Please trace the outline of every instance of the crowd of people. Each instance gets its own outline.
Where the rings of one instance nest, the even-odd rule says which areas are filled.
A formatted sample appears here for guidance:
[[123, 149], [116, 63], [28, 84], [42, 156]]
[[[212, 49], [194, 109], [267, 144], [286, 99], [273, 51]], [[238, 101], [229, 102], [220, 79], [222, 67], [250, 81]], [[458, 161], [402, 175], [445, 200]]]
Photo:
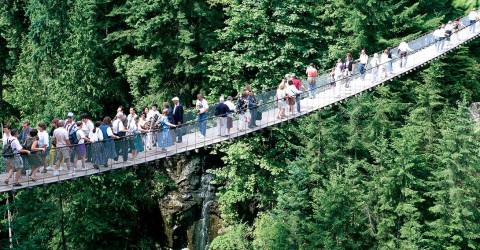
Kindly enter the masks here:
[[[163, 152], [176, 143], [181, 143], [189, 127], [184, 124], [184, 116], [185, 110], [178, 97], [173, 97], [172, 104], [165, 102], [160, 112], [157, 104], [142, 108], [138, 115], [136, 107], [130, 107], [127, 116], [123, 107], [119, 107], [114, 118], [107, 116], [100, 121], [93, 122], [87, 114], [81, 114], [80, 119], [76, 122], [73, 112], [68, 112], [65, 119], [52, 119], [51, 128], [48, 132], [46, 123], [38, 123], [34, 129], [26, 120], [19, 131], [7, 124], [3, 126], [3, 150], [2, 155], [6, 166], [7, 177], [3, 182], [8, 185], [13, 176], [14, 186], [21, 186], [20, 181], [23, 172], [30, 181], [36, 181], [38, 172], [47, 173], [50, 169], [56, 177], [65, 168], [71, 176], [76, 175], [77, 169], [86, 170], [86, 162], [92, 163], [95, 169], [120, 160], [126, 161], [130, 159], [134, 160], [140, 152], [157, 148]], [[230, 96], [225, 99], [221, 97], [214, 110], [217, 121], [218, 136], [229, 136], [233, 125], [233, 114], [237, 113], [240, 119], [238, 125], [241, 131], [256, 127], [256, 122], [259, 118], [256, 111], [258, 106], [255, 94], [248, 84], [236, 101]], [[198, 119], [198, 141], [206, 138], [209, 104], [202, 94], [198, 94], [195, 107]]]
[[[3, 183], [8, 185], [13, 176], [14, 186], [21, 186], [20, 180], [24, 172], [31, 181], [36, 181], [38, 172], [46, 173], [53, 170], [53, 176], [58, 176], [65, 166], [69, 174], [74, 176], [78, 168], [86, 170], [86, 162], [91, 162], [95, 168], [106, 166], [111, 162], [119, 161], [120, 157], [124, 162], [137, 157], [139, 153], [157, 148], [163, 152], [176, 143], [182, 143], [188, 129], [184, 122], [184, 109], [178, 97], [174, 97], [171, 104], [166, 101], [160, 111], [156, 104], [138, 110], [134, 107], [130, 107], [127, 115], [121, 105], [117, 110], [114, 118], [107, 116], [100, 121], [93, 122], [88, 114], [82, 114], [76, 122], [73, 112], [68, 112], [65, 119], [52, 119], [50, 132], [45, 123], [39, 123], [33, 129], [28, 121], [24, 122], [20, 131], [7, 125], [3, 126], [3, 157], [7, 170], [7, 176]], [[259, 105], [255, 94], [250, 85], [246, 85], [235, 100], [230, 95], [226, 98], [222, 95], [214, 108], [217, 136], [230, 136], [233, 126], [234, 114], [238, 116], [238, 131], [244, 131], [248, 128], [256, 128], [256, 121], [262, 120], [262, 112], [257, 111]], [[344, 62], [340, 57], [330, 73], [331, 81], [336, 84], [342, 82], [349, 89], [350, 79], [356, 68], [361, 80], [365, 80], [367, 69], [370, 69], [371, 81], [375, 82], [390, 76], [393, 69], [393, 57], [391, 48], [386, 48], [380, 56], [376, 52], [370, 59], [365, 49], [360, 50], [359, 59], [354, 61], [351, 54], [347, 53]], [[306, 85], [293, 73], [287, 74], [281, 81], [276, 91], [275, 100], [277, 109], [276, 118], [281, 119], [301, 111], [302, 94], [307, 92], [310, 99], [316, 98], [318, 71], [312, 63], [306, 69]], [[455, 35], [458, 40], [458, 31], [466, 27], [457, 19], [442, 25], [432, 33], [437, 51], [444, 50], [445, 45], [450, 46], [450, 36]], [[195, 106], [198, 130], [198, 139], [205, 139], [209, 117], [209, 104], [202, 94], [198, 94]], [[397, 49], [400, 68], [406, 67], [408, 53], [413, 51], [407, 43], [402, 40]], [[470, 32], [475, 32], [475, 24], [480, 18], [480, 13], [474, 9], [468, 15]]]

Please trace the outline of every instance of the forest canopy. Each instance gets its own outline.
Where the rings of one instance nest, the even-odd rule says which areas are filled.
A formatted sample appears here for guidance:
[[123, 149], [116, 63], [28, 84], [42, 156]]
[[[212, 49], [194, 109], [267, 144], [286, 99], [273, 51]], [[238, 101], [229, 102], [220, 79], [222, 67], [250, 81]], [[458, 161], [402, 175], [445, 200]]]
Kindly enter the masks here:
[[[469, 115], [467, 107], [480, 99], [480, 42], [474, 41], [418, 71], [336, 106], [284, 125], [214, 148], [223, 160], [213, 169], [223, 229], [221, 234], [210, 244], [210, 249], [420, 249], [478, 249], [480, 245], [480, 136], [478, 128]], [[322, 70], [330, 69], [336, 60], [349, 52], [356, 58], [361, 48], [365, 48], [369, 54], [434, 29], [446, 21], [465, 14], [478, 3], [466, 0], [355, 0], [351, 1], [275, 0], [117, 0], [29, 0], [0, 0], [0, 113], [2, 122], [28, 119], [37, 122], [65, 116], [66, 112], [88, 113], [97, 118], [113, 113], [118, 105], [138, 107], [166, 101], [177, 95], [188, 106], [198, 92], [204, 92], [211, 101], [222, 94], [235, 95], [246, 83], [258, 90], [276, 86], [286, 72], [304, 76], [306, 64], [313, 63]], [[51, 187], [43, 191], [26, 191], [15, 197], [17, 216], [14, 225], [19, 249], [58, 249], [62, 233], [68, 236], [68, 247], [78, 249], [150, 249], [163, 244], [153, 231], [158, 229], [151, 223], [144, 223], [160, 198], [175, 187], [161, 170], [155, 169], [131, 172], [127, 171]]]

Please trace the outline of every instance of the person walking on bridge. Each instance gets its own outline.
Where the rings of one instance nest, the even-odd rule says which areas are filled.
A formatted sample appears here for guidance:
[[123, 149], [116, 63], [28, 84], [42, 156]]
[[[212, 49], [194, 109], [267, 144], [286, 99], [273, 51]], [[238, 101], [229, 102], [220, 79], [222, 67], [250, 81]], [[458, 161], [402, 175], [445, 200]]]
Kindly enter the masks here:
[[24, 121], [24, 123], [22, 125], [22, 129], [20, 134], [18, 138], [19, 142], [20, 140], [21, 145], [24, 145], [26, 141], [26, 140], [29, 136], [30, 132], [32, 129], [30, 126], [30, 125], [29, 121]]
[[453, 25], [453, 33], [455, 34], [455, 38], [457, 42], [461, 41], [462, 37], [461, 39], [460, 33], [459, 31], [465, 27], [462, 23], [460, 19], [461, 18], [458, 18], [454, 20]]
[[300, 103], [302, 98], [302, 94], [306, 89], [303, 85], [301, 80], [297, 78], [298, 77], [294, 74], [291, 74], [291, 80], [296, 89], [299, 93], [295, 96], [296, 105], [296, 109], [299, 114], [301, 111], [301, 105]]
[[62, 159], [66, 165], [68, 170], [70, 170], [70, 166], [71, 148], [70, 150], [71, 145], [69, 139], [69, 134], [66, 128], [65, 127], [65, 123], [63, 120], [59, 120], [61, 121], [58, 121], [58, 126], [54, 131], [53, 136], [56, 147], [56, 155], [57, 160], [55, 168], [53, 175], [58, 176], [61, 165]]
[[199, 132], [200, 132], [199, 136], [201, 139], [205, 139], [206, 135], [207, 127], [208, 112], [209, 106], [202, 93], [197, 95], [196, 107], [198, 118]]
[[297, 96], [298, 96], [302, 93], [296, 87], [293, 82], [293, 80], [288, 80], [287, 92], [289, 109], [290, 114], [293, 115], [295, 110], [294, 107], [296, 103]]
[[92, 162], [95, 169], [98, 169], [100, 165], [105, 165], [108, 159], [107, 158], [103, 141], [103, 134], [100, 128], [100, 126], [103, 124], [99, 121], [97, 121], [94, 126], [94, 128], [90, 133], [88, 136], [90, 139], [92, 151]]
[[38, 126], [38, 134], [39, 140], [38, 145], [40, 148], [44, 148], [44, 150], [41, 154], [43, 170], [42, 173], [46, 173], [48, 165], [47, 160], [47, 156], [49, 155], [50, 147], [50, 140], [48, 132], [46, 131], [47, 127], [45, 123], [38, 123], [37, 128]]
[[233, 115], [236, 111], [235, 104], [233, 104], [233, 97], [229, 96], [228, 96], [226, 101], [225, 102], [225, 103], [229, 109], [229, 112], [227, 116], [227, 134], [230, 135], [231, 133], [231, 129], [233, 126]]
[[333, 87], [334, 89], [334, 94], [335, 98], [340, 98], [340, 92], [341, 86], [340, 86], [342, 78], [343, 78], [343, 73], [345, 66], [345, 64], [341, 61], [343, 60], [339, 58], [336, 63], [334, 68], [332, 69], [332, 73], [334, 81]]
[[[70, 137], [74, 138], [73, 137], [74, 132], [77, 130], [76, 123], [74, 119], [74, 115], [73, 112], [68, 112], [67, 115], [67, 117], [65, 121], [65, 127]], [[76, 150], [73, 149], [73, 146], [75, 145], [71, 145], [70, 156], [69, 158], [72, 164], [75, 162], [76, 154]], [[70, 144], [72, 144], [71, 142]]]
[[307, 68], [306, 70], [308, 87], [309, 91], [309, 96], [311, 99], [315, 98], [316, 88], [316, 84], [318, 73], [316, 68], [315, 68], [313, 63], [311, 63]]
[[42, 153], [44, 153], [46, 149], [47, 148], [41, 147], [39, 145], [38, 129], [32, 129], [23, 146], [26, 150], [30, 151], [29, 155], [25, 157], [26, 161], [28, 161], [28, 164], [31, 168], [30, 176], [29, 176], [31, 181], [36, 181], [36, 175], [37, 171], [43, 164], [42, 157]]
[[247, 113], [248, 108], [248, 104], [247, 100], [248, 96], [248, 92], [244, 90], [238, 98], [237, 103], [237, 112], [239, 117], [238, 122], [238, 127], [239, 131], [245, 131], [249, 123], [249, 117]]
[[181, 143], [182, 141], [184, 128], [181, 127], [184, 122], [184, 109], [182, 105], [181, 105], [178, 97], [175, 97], [171, 99], [174, 105], [174, 106], [172, 114], [173, 116], [173, 124], [177, 126], [175, 130], [175, 132], [177, 139], [176, 138], [177, 143]]
[[366, 65], [367, 67], [369, 57], [368, 56], [365, 49], [362, 49], [360, 54], [359, 61], [360, 61], [358, 65], [358, 70], [361, 75], [362, 80], [365, 80]]
[[10, 135], [6, 141], [3, 151], [3, 158], [7, 158], [7, 162], [10, 162], [11, 167], [9, 168], [7, 176], [3, 183], [8, 185], [9, 181], [15, 171], [14, 186], [21, 186], [20, 182], [22, 169], [24, 167], [22, 158], [19, 154], [31, 154], [28, 150], [23, 149], [17, 137], [18, 133], [16, 129], [10, 129]]
[[257, 113], [258, 105], [257, 99], [255, 94], [252, 89], [251, 85], [246, 85], [245, 88], [246, 91], [248, 91], [247, 104], [248, 102], [248, 108], [250, 115], [250, 121], [249, 128], [253, 128], [257, 127], [256, 122], [258, 120], [262, 120], [258, 118], [261, 116]]
[[157, 108], [158, 108], [158, 104], [152, 104], [151, 109], [147, 111], [146, 109], [146, 120], [148, 124], [148, 133], [147, 131], [145, 142], [146, 150], [150, 150], [152, 149], [154, 144], [155, 144], [156, 132], [155, 124], [157, 124], [157, 122], [161, 115]]
[[444, 24], [445, 34], [445, 38], [447, 47], [450, 47], [451, 45], [451, 37], [453, 33], [454, 26], [452, 21], [448, 21], [448, 22], [445, 26]]
[[[171, 107], [169, 102], [164, 102], [163, 105], [163, 109], [167, 109], [168, 111], [168, 121], [173, 124], [174, 124], [173, 109]], [[169, 131], [171, 138], [172, 136], [172, 143], [175, 144], [176, 142], [176, 138], [175, 131], [176, 130], [172, 129]]]
[[390, 75], [391, 71], [389, 71], [389, 67], [391, 63], [391, 59], [389, 56], [389, 50], [387, 49], [385, 49], [380, 57], [380, 73], [381, 79], [385, 79], [386, 78]]
[[160, 147], [162, 152], [167, 152], [167, 148], [173, 145], [173, 140], [170, 133], [170, 128], [174, 128], [177, 126], [169, 122], [168, 117], [169, 113], [168, 109], [163, 109], [162, 115], [161, 116], [159, 120], [159, 124], [162, 130], [157, 139], [157, 146]]
[[470, 26], [469, 25], [469, 29], [471, 33], [475, 33], [475, 29], [476, 23], [479, 19], [479, 17], [478, 12], [474, 9], [472, 9], [469, 13], [468, 17]]
[[445, 26], [443, 25], [442, 25], [432, 33], [434, 37], [436, 42], [435, 43], [436, 51], [439, 52], [443, 50], [444, 48], [444, 46], [446, 34]]
[[75, 147], [77, 158], [76, 157], [72, 175], [75, 175], [75, 169], [77, 166], [77, 161], [80, 161], [82, 170], [87, 170], [85, 165], [86, 159], [87, 150], [86, 147], [86, 143], [90, 143], [90, 140], [83, 127], [84, 126], [81, 120], [76, 123], [78, 130], [76, 131], [76, 135], [78, 143]]
[[[127, 141], [129, 145], [130, 151], [132, 155], [132, 159], [136, 158], [139, 151], [135, 144], [138, 136], [140, 139], [140, 134], [138, 126], [137, 127], [138, 115], [137, 116], [136, 111], [135, 107], [130, 107], [129, 110], [129, 114], [127, 117], [127, 132], [126, 136], [128, 137]], [[143, 152], [143, 148], [142, 151], [140, 152]]]
[[353, 75], [353, 71], [354, 65], [353, 59], [350, 53], [347, 53], [344, 65], [344, 75], [346, 79], [345, 80], [345, 87], [348, 88], [350, 87], [349, 84], [351, 80], [351, 76]]
[[[125, 163], [128, 159], [128, 140], [126, 136], [127, 130], [125, 125], [126, 121], [126, 116], [122, 113], [124, 112], [118, 112], [115, 119], [113, 122], [112, 127], [113, 133], [117, 136], [115, 145], [116, 151], [116, 153], [117, 157], [121, 155]], [[119, 160], [115, 157], [115, 161]]]
[[[81, 117], [82, 125], [83, 123], [82, 129], [87, 137], [89, 137], [88, 136], [94, 128], [94, 124], [89, 115], [87, 114], [82, 114]], [[86, 151], [87, 149], [86, 160], [87, 162], [91, 162], [92, 160], [92, 156], [93, 152], [92, 151], [91, 144], [89, 143], [87, 144], [86, 145]]]
[[102, 132], [103, 142], [105, 153], [105, 162], [101, 165], [105, 165], [105, 167], [108, 167], [108, 160], [111, 159], [113, 160], [117, 158], [117, 154], [116, 152], [114, 139], [118, 139], [119, 137], [114, 134], [111, 127], [112, 123], [111, 118], [107, 115], [103, 120], [103, 124], [99, 127]]
[[230, 136], [227, 132], [227, 116], [230, 111], [229, 107], [223, 102], [225, 101], [223, 96], [221, 96], [218, 103], [215, 108], [215, 115], [217, 118], [218, 137], [219, 136]]
[[405, 41], [403, 41], [399, 44], [398, 49], [398, 50], [400, 57], [400, 68], [402, 68], [406, 67], [407, 63], [407, 58], [408, 52], [409, 52], [413, 51]]
[[279, 85], [276, 92], [276, 100], [278, 108], [278, 111], [276, 117], [278, 119], [282, 119], [286, 117], [285, 112], [286, 108], [288, 107], [287, 98], [286, 83], [286, 79], [283, 79]]

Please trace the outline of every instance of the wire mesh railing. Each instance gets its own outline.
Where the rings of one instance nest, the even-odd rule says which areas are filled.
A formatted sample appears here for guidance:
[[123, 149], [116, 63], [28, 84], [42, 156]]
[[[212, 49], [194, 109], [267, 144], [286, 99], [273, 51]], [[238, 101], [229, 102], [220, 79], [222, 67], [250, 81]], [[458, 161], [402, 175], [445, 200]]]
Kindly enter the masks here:
[[[465, 22], [469, 20], [463, 17], [462, 22], [467, 23], [458, 32], [458, 36], [451, 37], [450, 46], [442, 51], [437, 51], [433, 44], [443, 41], [434, 40], [432, 32], [428, 33], [409, 42], [412, 49], [407, 58], [396, 56], [390, 61], [384, 62], [374, 67], [367, 67], [364, 73], [354, 72], [351, 76], [334, 79], [328, 74], [323, 74], [318, 77], [314, 87], [296, 96], [291, 96], [295, 103], [289, 99], [278, 99], [276, 91], [266, 91], [256, 95], [258, 102], [256, 106], [251, 106], [241, 112], [234, 112], [220, 117], [213, 115], [217, 106], [213, 105], [202, 122], [190, 118], [184, 125], [174, 128], [169, 128], [165, 126], [133, 134], [114, 140], [107, 139], [103, 141], [49, 149], [45, 152], [38, 152], [28, 155], [17, 154], [4, 156], [0, 161], [0, 167], [4, 166], [3, 172], [21, 172], [16, 176], [10, 176], [8, 183], [4, 182], [0, 188], [2, 192], [14, 189], [61, 181], [81, 176], [85, 176], [144, 163], [227, 140], [309, 113], [366, 90], [424, 63], [440, 55], [450, 49], [477, 35], [467, 30], [471, 24]], [[85, 168], [77, 159], [85, 157]], [[297, 112], [297, 106], [300, 102], [300, 112]], [[178, 138], [182, 138], [181, 142], [175, 142]], [[392, 71], [388, 72], [391, 64]], [[199, 136], [204, 132], [206, 136]], [[286, 111], [283, 117], [282, 110]], [[303, 84], [308, 85], [303, 79]]]

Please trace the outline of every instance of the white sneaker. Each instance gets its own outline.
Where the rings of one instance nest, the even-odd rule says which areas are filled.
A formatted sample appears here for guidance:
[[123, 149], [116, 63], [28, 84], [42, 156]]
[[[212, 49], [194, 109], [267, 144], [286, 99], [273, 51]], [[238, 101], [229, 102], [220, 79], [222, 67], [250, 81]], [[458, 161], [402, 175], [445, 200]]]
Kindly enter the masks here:
[[59, 171], [64, 171], [64, 170], [63, 166], [60, 166]]
[[48, 170], [53, 170], [53, 167], [51, 166], [49, 166], [45, 169]]
[[60, 174], [61, 173], [57, 170], [56, 169], [53, 173], [53, 176], [59, 176]]

